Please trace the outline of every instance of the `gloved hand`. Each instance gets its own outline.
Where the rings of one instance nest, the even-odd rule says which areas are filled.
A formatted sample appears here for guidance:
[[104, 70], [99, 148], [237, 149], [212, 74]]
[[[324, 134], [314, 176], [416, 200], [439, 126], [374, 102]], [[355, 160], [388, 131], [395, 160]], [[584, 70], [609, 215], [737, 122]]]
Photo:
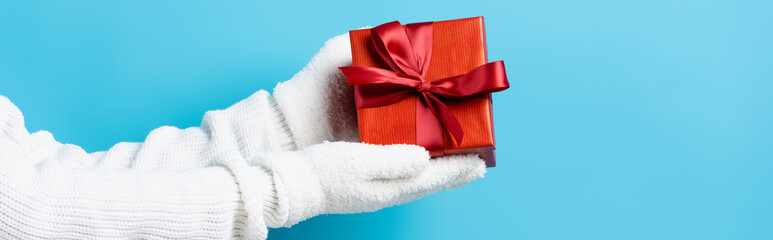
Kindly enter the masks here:
[[272, 227], [287, 227], [319, 214], [368, 212], [414, 200], [439, 191], [460, 186], [483, 176], [486, 171], [484, 162], [474, 154], [449, 156], [432, 160], [424, 148], [413, 145], [396, 145], [384, 146], [359, 143], [353, 90], [337, 67], [352, 65], [348, 33], [330, 39], [303, 69], [286, 82], [279, 83], [274, 90], [273, 97], [284, 118], [283, 122], [291, 134], [298, 151], [278, 151], [260, 154], [251, 160], [251, 165], [262, 165], [273, 174], [278, 201], [265, 209], [277, 209], [265, 214], [267, 224]]
[[382, 146], [362, 143], [340, 142], [327, 142], [296, 151], [288, 151], [263, 154], [253, 159], [253, 164], [263, 166], [272, 171], [280, 206], [286, 206], [287, 216], [274, 216], [266, 222], [281, 222], [281, 226], [287, 227], [314, 216], [329, 213], [352, 213], [369, 212], [404, 203], [444, 190], [461, 186], [484, 175], [486, 171], [484, 162], [475, 155], [453, 155], [430, 161], [429, 153], [420, 146], [402, 144]]

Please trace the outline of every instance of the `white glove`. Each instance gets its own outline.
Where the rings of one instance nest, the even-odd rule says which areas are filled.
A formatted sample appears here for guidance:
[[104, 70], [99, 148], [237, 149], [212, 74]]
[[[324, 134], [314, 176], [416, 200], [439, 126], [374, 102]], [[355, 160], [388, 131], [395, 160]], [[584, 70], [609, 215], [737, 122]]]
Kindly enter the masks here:
[[314, 216], [329, 213], [354, 213], [375, 211], [382, 208], [408, 202], [442, 190], [458, 187], [483, 176], [486, 171], [484, 162], [474, 154], [449, 156], [431, 160], [428, 152], [421, 147], [413, 145], [397, 145], [385, 146], [357, 143], [358, 135], [353, 90], [337, 67], [352, 65], [348, 33], [330, 39], [305, 67], [291, 79], [276, 86], [273, 95], [296, 144], [300, 151], [262, 154], [252, 160], [252, 164], [262, 165], [273, 172], [279, 203], [277, 215], [267, 214], [267, 223], [272, 227], [282, 226], [287, 227]]
[[433, 193], [452, 188], [458, 187], [483, 176], [486, 171], [484, 162], [473, 155], [456, 155], [430, 160], [429, 153], [422, 147], [404, 144], [383, 146], [360, 143], [342, 142], [327, 142], [306, 148], [301, 151], [268, 153], [253, 159], [254, 163], [272, 170], [280, 204], [287, 204], [288, 214], [282, 226], [288, 227], [301, 221], [320, 214], [335, 213], [352, 213], [369, 212], [412, 201]]

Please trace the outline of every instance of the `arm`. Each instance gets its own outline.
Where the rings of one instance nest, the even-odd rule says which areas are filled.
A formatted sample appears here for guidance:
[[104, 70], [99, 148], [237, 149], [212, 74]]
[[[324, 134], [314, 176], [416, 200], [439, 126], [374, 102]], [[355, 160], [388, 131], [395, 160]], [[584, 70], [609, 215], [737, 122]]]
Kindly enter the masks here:
[[264, 167], [248, 166], [245, 158], [263, 151], [293, 148], [292, 142], [267, 92], [259, 91], [225, 110], [207, 112], [201, 126], [182, 130], [171, 127], [163, 127], [152, 131], [144, 143], [119, 143], [108, 151], [89, 154], [76, 145], [58, 143], [48, 132], [42, 131], [31, 134], [25, 129], [22, 112], [6, 98], [0, 95], [0, 239], [69, 238], [73, 239], [158, 238], [188, 239], [193, 238], [220, 239], [228, 238], [265, 239], [267, 231], [263, 215], [275, 215], [277, 202], [273, 178]]

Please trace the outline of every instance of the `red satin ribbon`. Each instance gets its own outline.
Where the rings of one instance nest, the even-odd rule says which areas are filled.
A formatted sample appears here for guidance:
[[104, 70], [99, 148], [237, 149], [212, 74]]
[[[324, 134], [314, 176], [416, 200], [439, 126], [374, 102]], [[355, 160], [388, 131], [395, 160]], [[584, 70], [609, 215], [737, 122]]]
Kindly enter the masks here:
[[509, 88], [503, 61], [491, 62], [478, 67], [466, 74], [442, 79], [430, 82], [425, 79], [432, 53], [433, 28], [431, 22], [407, 24], [404, 29], [398, 21], [394, 21], [372, 28], [373, 43], [382, 59], [390, 66], [391, 70], [373, 67], [357, 66], [339, 67], [350, 84], [355, 86], [355, 102], [358, 109], [388, 105], [408, 97], [417, 96], [416, 121], [417, 144], [425, 147], [435, 156], [443, 156], [442, 130], [443, 126], [451, 135], [457, 144], [461, 144], [464, 134], [460, 124], [441, 99], [457, 99], [483, 95]]

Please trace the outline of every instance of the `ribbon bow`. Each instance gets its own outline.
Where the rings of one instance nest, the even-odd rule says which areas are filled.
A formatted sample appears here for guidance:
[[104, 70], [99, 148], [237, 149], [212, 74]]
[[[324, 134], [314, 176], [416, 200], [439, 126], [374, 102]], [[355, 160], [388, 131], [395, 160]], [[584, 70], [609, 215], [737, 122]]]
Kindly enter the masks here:
[[435, 156], [443, 156], [441, 125], [452, 135], [457, 145], [461, 144], [464, 134], [459, 122], [440, 98], [453, 99], [473, 97], [504, 90], [509, 87], [503, 61], [489, 62], [465, 74], [429, 82], [426, 77], [432, 53], [433, 28], [431, 22], [407, 24], [404, 29], [398, 21], [394, 21], [372, 28], [373, 43], [380, 56], [389, 66], [391, 70], [373, 67], [357, 66], [339, 67], [350, 84], [355, 86], [355, 101], [357, 109], [375, 107], [392, 104], [408, 97], [419, 96], [416, 107], [417, 129], [417, 144], [425, 147]]

